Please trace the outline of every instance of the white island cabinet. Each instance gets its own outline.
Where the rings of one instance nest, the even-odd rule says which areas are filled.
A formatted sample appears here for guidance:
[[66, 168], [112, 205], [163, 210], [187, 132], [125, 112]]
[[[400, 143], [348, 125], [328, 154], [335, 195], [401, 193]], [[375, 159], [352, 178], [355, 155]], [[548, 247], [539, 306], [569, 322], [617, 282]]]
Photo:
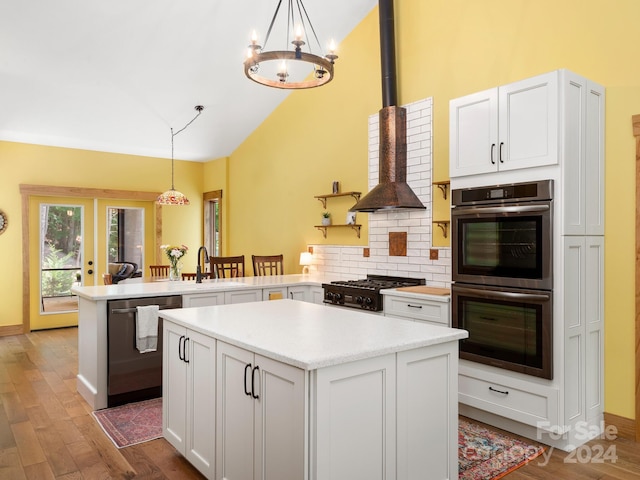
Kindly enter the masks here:
[[[161, 311], [166, 332], [178, 329], [178, 344], [181, 335], [193, 336], [193, 332], [211, 338], [216, 354], [202, 380], [205, 390], [215, 378], [215, 391], [206, 399], [175, 394], [175, 390], [197, 391], [179, 380], [175, 386], [169, 376], [163, 385], [165, 413], [173, 411], [173, 400], [186, 412], [197, 410], [189, 402], [208, 405], [209, 411], [200, 415], [183, 415], [185, 427], [173, 426], [174, 431], [207, 431], [209, 445], [215, 445], [215, 466], [192, 463], [208, 478], [279, 480], [353, 480], [379, 478], [406, 480], [422, 477], [426, 471], [433, 480], [457, 478], [457, 388], [458, 340], [467, 336], [465, 331], [343, 309], [331, 309], [305, 302], [283, 300], [276, 302], [252, 303]], [[165, 431], [165, 437], [173, 443], [174, 433]], [[203, 437], [197, 439], [203, 446], [208, 442]]]

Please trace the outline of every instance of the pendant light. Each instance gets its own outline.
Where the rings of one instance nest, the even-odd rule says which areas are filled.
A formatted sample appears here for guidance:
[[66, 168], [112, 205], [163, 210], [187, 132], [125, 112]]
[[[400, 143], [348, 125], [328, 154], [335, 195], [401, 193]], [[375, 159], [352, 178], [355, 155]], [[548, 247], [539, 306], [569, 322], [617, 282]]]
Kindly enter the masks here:
[[194, 109], [198, 112], [194, 118], [181, 129], [174, 133], [173, 128], [171, 128], [171, 189], [166, 191], [157, 197], [157, 204], [162, 205], [189, 205], [190, 203], [187, 197], [182, 193], [175, 190], [174, 179], [174, 137], [188, 127], [201, 113], [204, 108], [202, 105], [197, 105]]

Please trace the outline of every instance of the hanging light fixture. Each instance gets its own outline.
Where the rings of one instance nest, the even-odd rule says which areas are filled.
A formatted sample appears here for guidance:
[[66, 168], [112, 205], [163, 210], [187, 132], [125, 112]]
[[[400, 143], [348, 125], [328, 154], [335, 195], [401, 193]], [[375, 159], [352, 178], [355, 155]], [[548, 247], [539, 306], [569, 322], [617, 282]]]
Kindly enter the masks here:
[[174, 133], [173, 128], [171, 128], [171, 189], [166, 191], [157, 197], [157, 204], [162, 205], [189, 205], [190, 203], [187, 197], [182, 193], [175, 190], [174, 181], [174, 137], [188, 127], [201, 113], [204, 108], [202, 105], [197, 105], [194, 109], [198, 112], [194, 118], [190, 121], [181, 129]]
[[[335, 43], [331, 41], [328, 54], [322, 56], [312, 53], [310, 37], [307, 32], [311, 32], [319, 50], [321, 50], [320, 43], [302, 0], [294, 0], [288, 0], [286, 28], [283, 21], [279, 24], [275, 23], [283, 0], [279, 0], [265, 38], [264, 46], [259, 45], [257, 35], [254, 30], [244, 64], [245, 75], [250, 79], [256, 82], [267, 86], [284, 89], [302, 89], [323, 86], [334, 78], [334, 62], [338, 57], [335, 53]], [[280, 50], [266, 51], [266, 47], [274, 27], [285, 28], [285, 48], [290, 43], [294, 45], [294, 50]], [[303, 52], [301, 48], [306, 45], [309, 52]]]

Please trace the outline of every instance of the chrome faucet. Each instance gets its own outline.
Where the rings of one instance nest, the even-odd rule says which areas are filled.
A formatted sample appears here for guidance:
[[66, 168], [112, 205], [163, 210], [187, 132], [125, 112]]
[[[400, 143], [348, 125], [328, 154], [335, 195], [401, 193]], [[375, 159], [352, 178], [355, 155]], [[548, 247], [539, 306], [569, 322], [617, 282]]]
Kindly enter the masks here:
[[201, 253], [204, 248], [204, 256], [205, 263], [209, 263], [209, 256], [207, 250], [205, 246], [201, 246], [198, 251], [197, 257], [198, 257], [197, 261], [196, 276], [196, 283], [202, 283], [202, 278], [201, 257]]

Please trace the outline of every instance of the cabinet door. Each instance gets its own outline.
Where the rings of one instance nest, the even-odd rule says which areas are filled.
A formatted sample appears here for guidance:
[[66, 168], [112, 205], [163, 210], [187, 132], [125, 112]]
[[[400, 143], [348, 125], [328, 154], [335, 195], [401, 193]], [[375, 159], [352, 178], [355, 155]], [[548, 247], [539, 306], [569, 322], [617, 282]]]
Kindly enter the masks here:
[[324, 298], [324, 291], [322, 287], [316, 286], [311, 286], [309, 290], [309, 302], [317, 304], [323, 304]]
[[289, 299], [304, 301], [308, 302], [310, 301], [309, 296], [309, 286], [291, 286], [286, 290], [288, 290], [287, 294]]
[[254, 358], [253, 353], [222, 342], [218, 342], [216, 360], [217, 369], [216, 438], [216, 478], [240, 479], [249, 480], [254, 478], [254, 400], [251, 395], [246, 395], [247, 391], [251, 392], [251, 381]]
[[[395, 478], [396, 466], [396, 370], [395, 354], [382, 356], [319, 369], [316, 375], [316, 414], [315, 419], [316, 441], [316, 480], [338, 480]], [[426, 478], [423, 471], [420, 478]]]
[[187, 397], [187, 407], [186, 416], [187, 426], [186, 457], [198, 470], [209, 478], [213, 478], [215, 461], [215, 445], [214, 441], [215, 423], [215, 383], [216, 341], [212, 338], [187, 329], [187, 336], [188, 340], [185, 355], [188, 367], [187, 372], [187, 388], [185, 392]]
[[163, 326], [163, 435], [180, 453], [185, 454], [186, 430], [186, 420], [187, 364], [182, 360], [184, 340], [186, 336], [186, 329], [164, 319]]
[[246, 289], [241, 290], [237, 290], [224, 292], [225, 300], [225, 304], [231, 304], [252, 302], [261, 301], [262, 299], [262, 290]]
[[263, 357], [255, 355], [255, 364], [259, 369], [259, 382], [256, 393], [259, 398], [255, 399], [255, 480], [299, 480], [304, 478], [305, 430], [305, 374], [303, 370]]
[[428, 478], [432, 480], [452, 480], [458, 478], [458, 407], [457, 358], [458, 354], [457, 341], [397, 353], [397, 466], [398, 480], [409, 480], [423, 477], [429, 471]]
[[498, 100], [499, 110], [498, 116], [499, 122], [498, 129], [499, 135], [497, 149], [497, 161], [499, 170], [511, 170], [546, 165], [557, 164], [559, 155], [558, 146], [559, 117], [558, 84], [558, 71], [541, 75], [500, 87]]
[[498, 113], [498, 90], [495, 88], [458, 98], [450, 101], [450, 178], [496, 171], [497, 167]]

